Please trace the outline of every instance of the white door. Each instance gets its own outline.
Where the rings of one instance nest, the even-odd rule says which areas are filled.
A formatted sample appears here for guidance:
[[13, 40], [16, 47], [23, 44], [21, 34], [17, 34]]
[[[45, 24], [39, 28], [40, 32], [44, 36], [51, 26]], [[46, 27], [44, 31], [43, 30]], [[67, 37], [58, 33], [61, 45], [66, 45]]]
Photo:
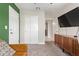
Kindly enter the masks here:
[[10, 5], [9, 7], [9, 44], [18, 44], [19, 42], [19, 15]]
[[25, 23], [23, 24], [25, 24], [24, 37], [25, 43], [30, 44], [37, 44], [38, 42], [38, 16], [28, 16], [26, 17], [25, 18]]
[[24, 37], [23, 35], [24, 39], [24, 43], [29, 44], [30, 44], [31, 38], [31, 33], [30, 28], [31, 30], [30, 21], [30, 17], [28, 15], [26, 18], [26, 15], [24, 21], [23, 19], [24, 23]]
[[30, 17], [31, 19], [31, 36], [30, 34], [31, 38], [31, 43], [34, 44], [38, 44], [39, 43], [38, 38], [38, 16], [32, 16]]

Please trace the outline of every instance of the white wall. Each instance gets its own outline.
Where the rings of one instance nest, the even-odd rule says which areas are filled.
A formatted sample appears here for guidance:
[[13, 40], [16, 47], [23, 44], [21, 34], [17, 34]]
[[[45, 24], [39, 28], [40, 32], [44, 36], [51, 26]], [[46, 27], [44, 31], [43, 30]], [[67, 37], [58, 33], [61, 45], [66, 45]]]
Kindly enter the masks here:
[[48, 20], [47, 23], [48, 21], [48, 38], [51, 39], [52, 35], [52, 20]]
[[60, 28], [59, 33], [60, 35], [71, 36], [69, 37], [74, 37], [74, 35], [76, 35], [78, 28], [79, 27], [67, 27], [65, 28]]
[[[38, 17], [38, 25], [37, 25], [38, 26], [38, 43], [37, 44], [44, 44], [45, 43], [45, 17], [44, 17], [45, 16], [43, 11], [21, 11], [21, 20], [20, 21], [21, 23], [20, 23], [20, 41], [21, 43], [26, 43], [26, 44], [36, 44], [36, 43], [33, 43], [33, 42], [32, 43], [28, 43], [28, 40], [31, 40], [27, 38], [27, 35], [26, 34], [27, 34], [27, 31], [26, 34], [25, 34], [26, 29], [30, 30], [28, 28], [25, 27], [25, 25], [27, 25], [30, 26], [30, 23], [29, 23], [30, 21], [26, 22], [27, 21], [27, 17], [29, 17], [30, 18], [31, 16], [37, 16]], [[32, 35], [34, 35], [34, 32], [31, 31], [31, 32], [28, 32], [28, 34], [31, 34], [31, 36], [28, 36], [31, 37]], [[32, 23], [31, 23], [31, 26], [32, 26]], [[36, 40], [33, 40], [35, 42]], [[25, 29], [25, 28], [27, 28]], [[28, 24], [27, 24], [28, 23]], [[37, 37], [37, 36], [36, 36]]]
[[61, 10], [60, 10], [59, 14], [60, 16], [64, 14], [77, 7], [79, 7], [79, 3], [67, 3], [67, 5]]
[[37, 12], [38, 16], [39, 16], [38, 25], [38, 39], [40, 44], [44, 44], [45, 42], [45, 13], [43, 12]]
[[47, 27], [47, 31], [48, 35], [46, 37], [46, 41], [52, 41], [52, 34], [53, 34], [52, 30], [53, 32], [52, 27], [52, 20], [46, 20], [48, 28]]
[[53, 27], [52, 26], [53, 30], [53, 34], [52, 37], [53, 35], [52, 39], [54, 42], [54, 35], [59, 33], [59, 29], [58, 22], [57, 18], [52, 18], [53, 20], [53, 25], [52, 23]]
[[48, 37], [46, 37], [46, 41], [54, 41], [54, 34], [58, 34], [59, 33], [59, 29], [58, 22], [57, 18], [49, 18], [51, 19], [47, 19], [48, 25]]

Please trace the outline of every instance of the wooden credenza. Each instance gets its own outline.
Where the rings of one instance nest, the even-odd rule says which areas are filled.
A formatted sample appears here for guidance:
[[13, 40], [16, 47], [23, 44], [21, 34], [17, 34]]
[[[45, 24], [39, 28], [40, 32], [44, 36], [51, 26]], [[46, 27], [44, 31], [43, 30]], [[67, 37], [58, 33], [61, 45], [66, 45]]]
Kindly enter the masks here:
[[63, 36], [64, 35], [55, 34], [55, 44], [65, 51], [66, 52], [70, 54], [71, 55], [75, 56], [79, 56], [79, 45], [77, 39], [69, 37]]
[[62, 35], [59, 35], [55, 34], [55, 43], [61, 48], [63, 48], [63, 40], [61, 36]]

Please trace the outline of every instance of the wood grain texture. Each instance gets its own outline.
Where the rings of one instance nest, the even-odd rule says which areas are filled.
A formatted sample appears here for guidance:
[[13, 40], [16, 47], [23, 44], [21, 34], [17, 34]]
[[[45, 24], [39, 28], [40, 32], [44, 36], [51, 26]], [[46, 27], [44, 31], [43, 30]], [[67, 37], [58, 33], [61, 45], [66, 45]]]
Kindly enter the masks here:
[[70, 54], [75, 56], [79, 56], [79, 47], [78, 40], [74, 38], [70, 37], [62, 36], [64, 35], [55, 34], [55, 42], [59, 47], [63, 47], [61, 48], [65, 50], [64, 51], [68, 52]]
[[10, 46], [16, 51], [14, 55], [15, 56], [27, 56], [28, 52], [27, 53], [28, 49], [28, 46], [25, 44], [11, 44]]

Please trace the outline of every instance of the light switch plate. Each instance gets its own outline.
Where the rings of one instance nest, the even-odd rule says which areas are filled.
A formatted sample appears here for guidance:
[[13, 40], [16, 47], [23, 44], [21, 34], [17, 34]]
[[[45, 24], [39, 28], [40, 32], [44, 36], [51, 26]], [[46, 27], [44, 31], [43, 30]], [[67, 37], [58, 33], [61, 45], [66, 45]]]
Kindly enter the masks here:
[[7, 25], [5, 25], [5, 30], [7, 30]]

